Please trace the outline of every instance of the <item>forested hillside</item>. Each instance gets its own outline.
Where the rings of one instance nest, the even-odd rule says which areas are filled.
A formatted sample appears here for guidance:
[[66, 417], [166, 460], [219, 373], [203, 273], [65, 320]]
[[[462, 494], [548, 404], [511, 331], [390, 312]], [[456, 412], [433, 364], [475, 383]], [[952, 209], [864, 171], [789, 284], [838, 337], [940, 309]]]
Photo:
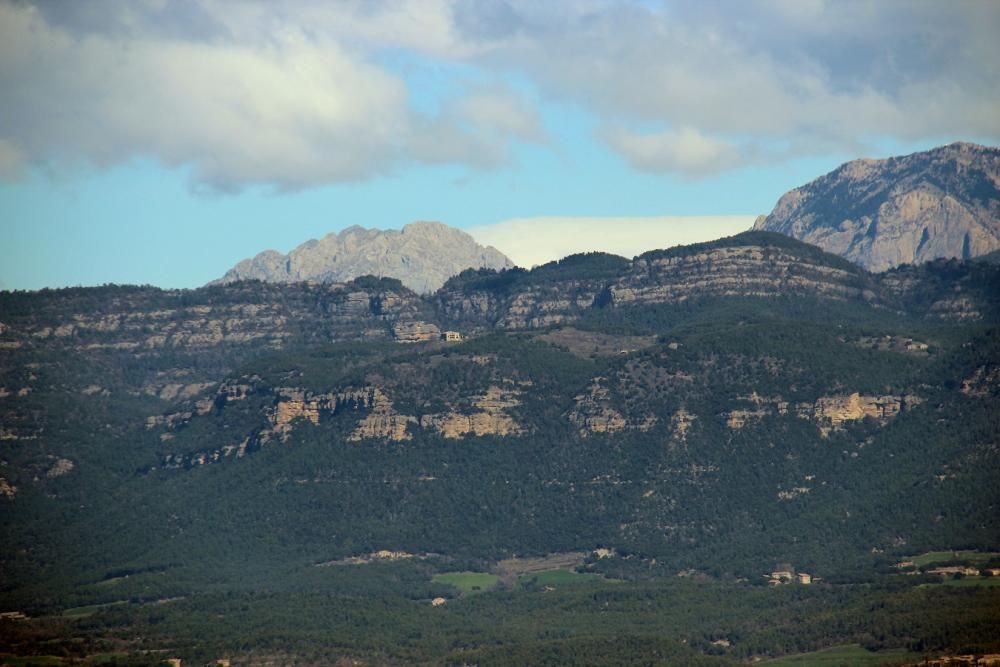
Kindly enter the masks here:
[[[49, 651], [69, 659], [111, 652], [120, 663], [148, 664], [171, 651], [201, 661], [228, 655], [247, 662], [323, 664], [341, 656], [370, 663], [527, 663], [621, 662], [622, 650], [644, 663], [718, 664], [847, 644], [924, 653], [1000, 650], [996, 589], [974, 576], [963, 586], [943, 586], [939, 575], [903, 574], [897, 563], [927, 552], [963, 550], [990, 557], [1000, 550], [1000, 267], [981, 262], [941, 261], [875, 275], [785, 236], [759, 232], [627, 259], [602, 254], [580, 255], [528, 271], [466, 271], [430, 297], [419, 297], [395, 281], [370, 278], [335, 285], [239, 283], [184, 292], [116, 286], [0, 295], [0, 516], [5, 546], [0, 555], [0, 607], [31, 618], [0, 620], [0, 649], [24, 655]], [[434, 575], [472, 571], [497, 576], [496, 591], [460, 590]], [[531, 580], [522, 559], [545, 557], [577, 573]], [[463, 341], [400, 342], [403, 331], [458, 331]], [[767, 586], [774, 572], [808, 573], [808, 586]]]

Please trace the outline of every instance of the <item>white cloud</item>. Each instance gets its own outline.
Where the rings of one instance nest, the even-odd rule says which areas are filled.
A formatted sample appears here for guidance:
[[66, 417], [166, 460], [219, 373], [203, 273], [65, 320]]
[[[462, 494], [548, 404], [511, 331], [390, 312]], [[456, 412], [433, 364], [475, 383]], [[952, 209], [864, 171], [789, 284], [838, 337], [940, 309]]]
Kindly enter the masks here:
[[[723, 4], [681, 0], [662, 4], [609, 0], [569, 0], [550, 4], [526, 0], [344, 0], [335, 3], [210, 0], [194, 3], [174, 0], [0, 1], [0, 85], [5, 102], [0, 124], [7, 174], [16, 173], [18, 164], [80, 159], [106, 165], [143, 154], [173, 165], [192, 166], [199, 180], [223, 188], [259, 182], [289, 188], [368, 178], [406, 162], [449, 162], [487, 168], [505, 161], [512, 141], [545, 142], [547, 137], [532, 102], [492, 83], [511, 79], [535, 88], [543, 100], [575, 103], [598, 116], [599, 138], [638, 169], [698, 176], [758, 162], [834, 151], [855, 153], [872, 138], [914, 141], [1000, 138], [1000, 39], [1000, 3], [979, 0], [850, 2], [819, 0], [748, 0]], [[421, 60], [444, 90], [429, 93], [443, 109], [433, 116], [416, 113], [406, 79], [413, 57]], [[466, 90], [467, 99], [451, 99], [456, 90]]]
[[702, 175], [736, 168], [745, 162], [745, 158], [737, 146], [718, 139], [706, 136], [693, 128], [688, 127], [675, 131], [639, 134], [620, 129], [608, 133], [607, 142], [637, 169], [654, 172], [675, 171], [690, 175]]
[[[502, 90], [479, 92], [436, 117], [413, 112], [404, 80], [373, 63], [363, 50], [346, 48], [339, 40], [297, 20], [288, 23], [279, 11], [256, 17], [272, 4], [235, 8], [224, 29], [210, 39], [186, 39], [157, 31], [139, 15], [146, 5], [129, 5], [128, 21], [94, 32], [49, 22], [43, 12], [30, 5], [0, 3], [0, 88], [4, 89], [5, 107], [0, 117], [0, 174], [14, 175], [20, 162], [85, 161], [106, 166], [138, 156], [151, 156], [170, 166], [192, 166], [197, 183], [222, 190], [263, 183], [285, 189], [370, 178], [404, 162], [461, 163], [479, 168], [503, 162], [510, 140], [538, 140], [541, 135], [537, 118], [523, 99]], [[383, 28], [393, 35], [405, 17], [393, 16]], [[93, 15], [66, 17], [91, 26]]]
[[511, 139], [534, 143], [546, 143], [547, 135], [537, 113], [523, 96], [506, 87], [495, 86], [488, 88], [477, 88], [446, 104], [437, 118], [415, 120], [407, 147], [407, 154], [414, 160], [429, 163], [461, 163], [482, 168], [496, 167], [508, 161], [508, 149]]
[[[976, 0], [855, 2], [760, 0], [721, 4], [690, 0], [676, 0], [659, 8], [627, 2], [560, 3], [564, 16], [552, 17], [537, 9], [539, 4], [509, 0], [517, 16], [507, 22], [518, 27], [504, 40], [479, 40], [488, 55], [477, 62], [528, 72], [552, 96], [578, 103], [600, 114], [603, 140], [638, 168], [692, 175], [755, 161], [743, 146], [765, 147], [769, 160], [835, 151], [855, 153], [872, 140], [886, 137], [909, 141], [1000, 138], [1000, 40], [995, 39], [1000, 21], [1000, 4]], [[731, 137], [740, 137], [740, 147], [732, 145]]]
[[496, 88], [479, 91], [465, 98], [460, 102], [458, 112], [460, 116], [478, 127], [490, 129], [502, 136], [512, 136], [528, 142], [541, 143], [546, 142], [546, 135], [537, 112], [520, 96], [507, 88]]
[[0, 77], [12, 108], [0, 120], [0, 136], [6, 135], [23, 153], [37, 159], [82, 158], [106, 165], [137, 155], [152, 155], [171, 165], [193, 165], [200, 181], [221, 187], [251, 183], [271, 183], [283, 187], [298, 187], [315, 183], [363, 178], [383, 168], [407, 131], [406, 90], [399, 80], [349, 54], [332, 42], [310, 40], [290, 29], [260, 49], [238, 44], [211, 44], [162, 39], [123, 39], [93, 35], [81, 39], [45, 23], [32, 8], [2, 5], [0, 11], [0, 39], [14, 53], [0, 60]]
[[630, 258], [649, 250], [712, 240], [746, 231], [752, 227], [755, 216], [735, 216], [595, 217], [542, 217], [513, 219], [490, 225], [477, 226], [465, 230], [481, 244], [494, 246], [517, 264], [526, 268], [562, 258], [568, 255], [583, 252], [602, 251]]

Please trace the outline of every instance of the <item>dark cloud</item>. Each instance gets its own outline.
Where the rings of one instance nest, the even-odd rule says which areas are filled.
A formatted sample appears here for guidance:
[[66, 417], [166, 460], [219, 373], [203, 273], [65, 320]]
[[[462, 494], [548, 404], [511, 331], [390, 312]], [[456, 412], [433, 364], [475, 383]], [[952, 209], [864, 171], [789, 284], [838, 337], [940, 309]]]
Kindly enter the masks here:
[[535, 78], [549, 94], [575, 101], [598, 112], [604, 121], [601, 136], [638, 169], [706, 173], [760, 161], [826, 151], [854, 151], [871, 139], [890, 137], [902, 140], [1000, 137], [1000, 39], [1000, 4], [965, 0], [949, 3], [914, 1], [747, 0], [743, 2], [679, 0], [661, 6], [635, 3], [574, 3], [558, 23], [543, 14], [522, 20], [532, 10], [521, 4], [521, 29], [516, 39], [490, 46], [481, 62], [515, 68]]
[[462, 34], [474, 40], [489, 40], [508, 39], [514, 36], [522, 29], [524, 22], [521, 16], [507, 0], [461, 0], [454, 5], [454, 16], [456, 27]]
[[[234, 0], [0, 1], [0, 86], [6, 98], [0, 119], [0, 174], [11, 177], [25, 164], [78, 159], [106, 165], [141, 155], [192, 168], [201, 182], [223, 189], [256, 182], [290, 188], [369, 178], [404, 162], [455, 163], [487, 168], [505, 162], [511, 141], [545, 141], [538, 114], [522, 96], [495, 88], [484, 93], [479, 84], [512, 78], [532, 83], [544, 99], [576, 104], [597, 115], [598, 138], [638, 169], [697, 175], [828, 151], [855, 152], [869, 140], [994, 139], [1000, 136], [1000, 3], [984, 1], [879, 0], [675, 0], [665, 3], [589, 0], [552, 3], [523, 0], [345, 0], [341, 2]], [[443, 111], [431, 116], [414, 111], [406, 80], [379, 59], [386, 52], [472, 73], [447, 85], [466, 90], [467, 100], [438, 100]]]
[[82, 1], [50, 0], [37, 0], [33, 4], [37, 7], [48, 24], [65, 30], [72, 34], [96, 34], [123, 37], [149, 37], [154, 36], [196, 41], [208, 40], [229, 34], [225, 24], [206, 10], [206, 3], [193, 0], [86, 0]]

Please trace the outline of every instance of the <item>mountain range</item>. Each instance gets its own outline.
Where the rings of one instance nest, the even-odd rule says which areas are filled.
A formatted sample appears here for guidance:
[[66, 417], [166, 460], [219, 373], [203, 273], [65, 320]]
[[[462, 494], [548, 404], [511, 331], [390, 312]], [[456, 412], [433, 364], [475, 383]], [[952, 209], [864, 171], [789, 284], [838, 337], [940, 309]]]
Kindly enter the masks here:
[[1000, 249], [1000, 149], [967, 143], [955, 143], [928, 151], [880, 160], [864, 159], [852, 161], [817, 179], [782, 196], [769, 216], [758, 218], [753, 229], [781, 232], [844, 257], [872, 271], [881, 271], [906, 263], [917, 263], [939, 258], [972, 258]]
[[[429, 294], [386, 275], [291, 281], [231, 280], [188, 291], [126, 285], [0, 294], [0, 663], [144, 665], [166, 660], [215, 665], [584, 664], [736, 665], [825, 649], [843, 663], [916, 664], [927, 656], [1000, 653], [1000, 592], [990, 576], [1000, 565], [1000, 267], [993, 256], [938, 259], [872, 272], [847, 259], [781, 233], [757, 230], [706, 243], [650, 251], [630, 259], [595, 251], [532, 268], [460, 268]], [[330, 247], [382, 247], [448, 231], [426, 223], [396, 235], [353, 229], [333, 237]], [[373, 251], [375, 261], [394, 262], [392, 253]]]
[[386, 276], [399, 279], [408, 287], [420, 293], [432, 292], [437, 289], [450, 277], [467, 268], [483, 268], [502, 269], [515, 266], [508, 258], [491, 246], [483, 247], [463, 231], [435, 222], [414, 222], [398, 230], [380, 230], [351, 226], [338, 233], [331, 233], [319, 240], [309, 240], [285, 255], [273, 250], [264, 251], [252, 258], [241, 261], [216, 282], [223, 283], [252, 279], [274, 282], [312, 281], [321, 282], [342, 282], [364, 275]]
[[[965, 143], [957, 143], [923, 152], [880, 160], [858, 159], [783, 195], [769, 216], [759, 216], [752, 229], [778, 232], [820, 247], [874, 272], [940, 258], [972, 258], [1000, 250], [1000, 149]], [[286, 255], [270, 249], [237, 264], [215, 283], [254, 279], [270, 282], [344, 282], [367, 274], [395, 278], [420, 294], [438, 290], [448, 278], [468, 268], [506, 269], [515, 264], [493, 246], [481, 246], [465, 232], [436, 222], [414, 222], [398, 230], [365, 229], [357, 225], [302, 244]]]

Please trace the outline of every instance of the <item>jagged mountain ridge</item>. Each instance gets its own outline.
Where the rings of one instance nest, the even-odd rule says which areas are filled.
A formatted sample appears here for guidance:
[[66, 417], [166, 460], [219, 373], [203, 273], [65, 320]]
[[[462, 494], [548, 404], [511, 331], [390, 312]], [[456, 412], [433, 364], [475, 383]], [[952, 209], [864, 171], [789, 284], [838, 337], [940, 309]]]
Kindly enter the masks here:
[[366, 274], [400, 279], [409, 288], [419, 293], [434, 292], [450, 277], [467, 268], [512, 268], [514, 263], [492, 246], [481, 246], [465, 232], [436, 222], [414, 222], [398, 230], [381, 230], [352, 226], [317, 240], [309, 240], [285, 255], [273, 250], [264, 251], [252, 258], [241, 261], [215, 283], [225, 283], [249, 279], [257, 279], [269, 282], [313, 281], [318, 282], [344, 282]]
[[927, 151], [880, 160], [866, 159], [854, 160], [782, 196], [770, 214], [757, 220], [753, 229], [780, 232], [842, 256], [872, 271], [882, 271], [906, 263], [917, 263], [939, 258], [972, 258], [1000, 249], [1000, 149], [967, 143], [955, 143]]

